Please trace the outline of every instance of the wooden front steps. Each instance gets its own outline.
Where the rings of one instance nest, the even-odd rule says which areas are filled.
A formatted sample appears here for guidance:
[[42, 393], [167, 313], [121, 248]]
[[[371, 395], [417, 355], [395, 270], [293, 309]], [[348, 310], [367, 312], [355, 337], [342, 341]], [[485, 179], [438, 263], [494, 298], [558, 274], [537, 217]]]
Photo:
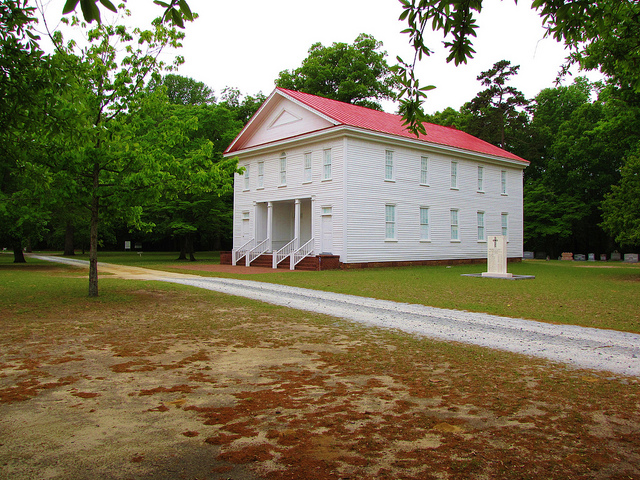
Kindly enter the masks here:
[[[318, 256], [310, 256], [306, 257], [296, 265], [295, 270], [306, 271], [316, 271], [334, 269], [341, 269], [341, 264], [337, 255], [320, 255]], [[259, 267], [272, 268], [272, 254], [262, 254], [251, 262], [251, 267]], [[278, 269], [290, 269], [290, 258], [287, 257], [278, 264]], [[221, 254], [220, 264], [231, 264], [231, 255]], [[237, 265], [245, 266], [245, 256], [238, 260]]]

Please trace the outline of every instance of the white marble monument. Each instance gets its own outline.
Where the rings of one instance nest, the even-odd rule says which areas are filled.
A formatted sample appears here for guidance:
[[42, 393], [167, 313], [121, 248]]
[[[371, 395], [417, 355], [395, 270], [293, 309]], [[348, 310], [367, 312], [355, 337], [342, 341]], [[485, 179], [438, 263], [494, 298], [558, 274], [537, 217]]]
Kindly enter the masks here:
[[513, 274], [507, 272], [507, 246], [506, 237], [502, 235], [492, 235], [487, 238], [487, 245], [488, 249], [487, 260], [487, 272], [482, 273], [482, 277], [505, 278], [509, 278], [513, 277]]

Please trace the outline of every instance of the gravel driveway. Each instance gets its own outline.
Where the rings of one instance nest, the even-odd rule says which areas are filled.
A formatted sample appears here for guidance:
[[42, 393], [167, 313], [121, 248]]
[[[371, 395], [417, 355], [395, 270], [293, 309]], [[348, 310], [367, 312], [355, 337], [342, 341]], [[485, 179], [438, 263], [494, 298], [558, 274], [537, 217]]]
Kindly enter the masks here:
[[[409, 333], [442, 340], [466, 343], [539, 357], [584, 368], [600, 370], [631, 376], [640, 376], [640, 335], [631, 333], [566, 325], [556, 325], [522, 319], [496, 316], [480, 313], [443, 309], [413, 304], [402, 303], [254, 281], [186, 275], [108, 264], [100, 264], [101, 271], [120, 272], [127, 278], [135, 278], [183, 284], [297, 309], [316, 312], [379, 327], [396, 329]], [[88, 262], [79, 260], [56, 257], [34, 255], [35, 258], [86, 267]]]

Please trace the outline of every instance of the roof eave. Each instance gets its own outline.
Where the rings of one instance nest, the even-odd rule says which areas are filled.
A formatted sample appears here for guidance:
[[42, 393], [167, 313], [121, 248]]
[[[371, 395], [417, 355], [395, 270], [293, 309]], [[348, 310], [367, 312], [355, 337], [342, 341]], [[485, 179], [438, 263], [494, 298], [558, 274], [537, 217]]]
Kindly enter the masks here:
[[431, 143], [422, 139], [414, 139], [361, 128], [347, 125], [338, 125], [328, 128], [273, 142], [255, 146], [233, 152], [225, 152], [224, 157], [241, 156], [249, 156], [259, 153], [268, 153], [272, 151], [279, 151], [293, 144], [304, 144], [341, 135], [345, 135], [362, 138], [376, 139], [400, 146], [410, 146], [424, 150], [439, 152], [445, 152], [461, 158], [478, 159], [480, 158], [490, 163], [513, 165], [524, 169], [529, 165], [529, 161], [509, 158], [435, 143]]

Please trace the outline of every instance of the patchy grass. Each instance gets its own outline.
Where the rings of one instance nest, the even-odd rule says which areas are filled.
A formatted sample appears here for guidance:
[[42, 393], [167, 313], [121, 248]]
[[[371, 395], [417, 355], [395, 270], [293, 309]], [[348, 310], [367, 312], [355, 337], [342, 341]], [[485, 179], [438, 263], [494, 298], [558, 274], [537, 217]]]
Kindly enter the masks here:
[[219, 262], [219, 252], [198, 253], [199, 262], [184, 262], [179, 265], [194, 265], [192, 270], [175, 269], [177, 253], [145, 253], [141, 256], [134, 252], [116, 253], [100, 253], [100, 261], [186, 273], [247, 279], [410, 303], [416, 303], [437, 307], [482, 312], [504, 316], [523, 318], [558, 324], [570, 324], [640, 333], [640, 266], [614, 262], [603, 263], [547, 261], [527, 261], [509, 265], [509, 271], [515, 274], [536, 275], [535, 280], [509, 281], [505, 280], [462, 277], [463, 273], [479, 273], [487, 269], [484, 265], [445, 267], [414, 267], [312, 272], [298, 272], [294, 275], [276, 271], [272, 273], [247, 276], [216, 273], [198, 269]]
[[[25, 478], [112, 478], [115, 471], [120, 478], [295, 479], [373, 479], [490, 478], [495, 479], [640, 478], [640, 390], [637, 379], [573, 369], [529, 357], [451, 343], [437, 342], [393, 331], [362, 327], [332, 318], [177, 285], [112, 279], [102, 279], [100, 299], [86, 299], [86, 283], [63, 265], [18, 268], [23, 278], [6, 281], [8, 269], [1, 268], [0, 320], [0, 477]], [[30, 296], [20, 300], [26, 286]]]

